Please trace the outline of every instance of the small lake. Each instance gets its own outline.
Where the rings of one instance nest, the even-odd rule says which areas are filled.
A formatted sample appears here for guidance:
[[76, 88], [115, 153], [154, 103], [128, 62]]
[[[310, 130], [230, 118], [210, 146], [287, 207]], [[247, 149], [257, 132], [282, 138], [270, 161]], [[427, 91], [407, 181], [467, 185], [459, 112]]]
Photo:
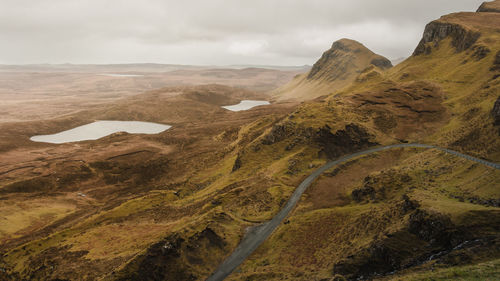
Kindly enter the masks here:
[[171, 128], [171, 126], [157, 123], [136, 121], [97, 121], [92, 123], [54, 134], [50, 135], [40, 135], [31, 137], [30, 140], [37, 142], [56, 143], [56, 144], [89, 140], [94, 140], [119, 132], [125, 132], [133, 134], [157, 134]]
[[99, 74], [103, 76], [114, 77], [141, 77], [145, 75], [135, 74], [117, 74], [109, 73], [111, 74], [106, 73], [104, 74]]
[[254, 107], [263, 105], [267, 105], [271, 104], [267, 101], [251, 100], [242, 100], [239, 104], [226, 106], [222, 106], [222, 108], [232, 111], [239, 111], [248, 110]]

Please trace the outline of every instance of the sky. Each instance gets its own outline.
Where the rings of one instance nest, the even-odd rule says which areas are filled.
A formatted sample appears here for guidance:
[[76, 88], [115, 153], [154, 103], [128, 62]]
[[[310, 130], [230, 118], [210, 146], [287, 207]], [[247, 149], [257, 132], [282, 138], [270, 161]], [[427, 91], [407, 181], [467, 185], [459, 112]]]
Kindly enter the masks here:
[[442, 15], [459, 11], [475, 11], [483, 0], [242, 0], [21, 0], [0, 0], [0, 64], [72, 63], [81, 64], [138, 63], [155, 63], [205, 65], [312, 65], [337, 39], [346, 38], [357, 40], [375, 52], [392, 59], [410, 56], [421, 37], [426, 24]]

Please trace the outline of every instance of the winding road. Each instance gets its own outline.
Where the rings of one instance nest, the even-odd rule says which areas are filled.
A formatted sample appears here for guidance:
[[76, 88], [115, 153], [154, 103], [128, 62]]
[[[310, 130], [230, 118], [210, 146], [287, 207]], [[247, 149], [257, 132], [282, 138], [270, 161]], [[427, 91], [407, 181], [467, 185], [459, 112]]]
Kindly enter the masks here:
[[251, 228], [237, 247], [233, 252], [212, 274], [206, 281], [216, 281], [223, 280], [251, 254], [257, 249], [260, 244], [264, 242], [288, 215], [295, 206], [303, 193], [313, 182], [319, 175], [333, 167], [356, 157], [394, 148], [406, 148], [410, 147], [417, 148], [435, 149], [491, 167], [500, 170], [500, 164], [490, 162], [451, 150], [430, 145], [420, 144], [395, 144], [386, 146], [374, 148], [348, 155], [333, 161], [327, 163], [316, 170], [310, 175], [297, 187], [285, 206], [269, 221], [257, 226]]

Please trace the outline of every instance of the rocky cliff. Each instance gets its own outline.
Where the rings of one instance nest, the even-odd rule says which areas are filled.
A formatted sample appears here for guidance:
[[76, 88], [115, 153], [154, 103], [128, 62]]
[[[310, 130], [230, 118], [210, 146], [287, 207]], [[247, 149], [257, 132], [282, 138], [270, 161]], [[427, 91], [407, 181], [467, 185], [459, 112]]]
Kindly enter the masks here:
[[455, 48], [457, 52], [460, 52], [470, 48], [477, 40], [481, 35], [479, 32], [468, 29], [461, 25], [438, 20], [432, 22], [427, 25], [424, 31], [423, 37], [412, 55], [430, 54], [433, 47], [438, 47], [440, 42], [449, 36], [452, 40], [452, 44]]

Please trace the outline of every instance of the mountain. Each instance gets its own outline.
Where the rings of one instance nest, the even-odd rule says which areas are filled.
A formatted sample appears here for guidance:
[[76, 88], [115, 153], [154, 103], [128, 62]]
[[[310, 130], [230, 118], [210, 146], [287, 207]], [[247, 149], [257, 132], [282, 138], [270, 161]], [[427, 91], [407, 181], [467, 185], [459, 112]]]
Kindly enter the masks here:
[[[307, 190], [291, 215], [231, 276], [231, 280], [261, 279], [270, 280], [449, 280], [488, 280], [497, 278], [500, 259], [499, 240], [500, 218], [500, 174], [497, 170], [453, 157], [434, 150], [396, 149], [371, 156], [361, 157], [329, 169]], [[318, 159], [333, 159], [374, 146], [398, 143], [426, 143], [458, 151], [494, 162], [500, 163], [500, 141], [498, 117], [500, 89], [500, 14], [487, 12], [461, 12], [444, 16], [428, 24], [412, 56], [386, 72], [373, 67], [358, 74], [352, 83], [333, 93], [301, 104], [294, 112], [272, 124], [257, 138], [239, 149], [237, 171], [239, 178], [260, 172], [278, 182], [268, 190], [271, 209], [280, 209], [280, 198], [289, 198], [294, 186], [324, 163]], [[297, 84], [303, 96], [315, 96], [315, 89], [329, 86], [328, 76], [320, 71], [312, 71], [300, 78], [306, 84], [308, 77], [321, 79], [320, 85], [310, 90]], [[250, 127], [244, 129], [250, 134], [254, 130]], [[499, 0], [489, 4], [498, 5]]]
[[112, 107], [99, 107], [97, 113], [87, 112], [85, 119], [138, 118], [175, 125], [171, 129], [158, 135], [147, 136], [119, 134], [96, 141], [60, 146], [24, 143], [27, 139], [19, 130], [41, 133], [50, 133], [81, 122], [80, 116], [34, 123], [10, 124], [11, 128], [2, 127], [16, 147], [3, 153], [0, 196], [7, 223], [0, 224], [3, 234], [0, 280], [205, 280], [238, 246], [246, 234], [258, 235], [260, 229], [255, 227], [267, 222], [283, 209], [297, 187], [320, 167], [329, 161], [379, 146], [404, 143], [423, 143], [457, 151], [480, 159], [476, 162], [445, 153], [439, 149], [397, 148], [355, 157], [324, 172], [305, 192], [298, 203], [273, 233], [226, 280], [497, 280], [500, 266], [500, 172], [480, 163], [482, 159], [500, 164], [500, 13], [480, 12], [455, 13], [441, 17], [426, 26], [421, 40], [410, 57], [394, 67], [356, 42], [345, 39], [335, 43], [308, 73], [296, 78], [278, 98], [308, 100], [304, 102], [277, 103], [245, 112], [234, 113], [221, 109], [219, 105], [235, 102], [235, 98], [262, 98], [258, 94], [216, 85], [158, 90], [129, 99]]
[[307, 100], [311, 99], [334, 92], [348, 85], [355, 80], [362, 71], [372, 66], [381, 71], [391, 68], [392, 66], [391, 62], [383, 56], [377, 55], [360, 43], [356, 41], [348, 39], [342, 39], [333, 43], [331, 48], [323, 53], [322, 57], [315, 63], [309, 72], [295, 77], [290, 83], [278, 89], [273, 93], [277, 100], [283, 100], [291, 99], [302, 100]]

